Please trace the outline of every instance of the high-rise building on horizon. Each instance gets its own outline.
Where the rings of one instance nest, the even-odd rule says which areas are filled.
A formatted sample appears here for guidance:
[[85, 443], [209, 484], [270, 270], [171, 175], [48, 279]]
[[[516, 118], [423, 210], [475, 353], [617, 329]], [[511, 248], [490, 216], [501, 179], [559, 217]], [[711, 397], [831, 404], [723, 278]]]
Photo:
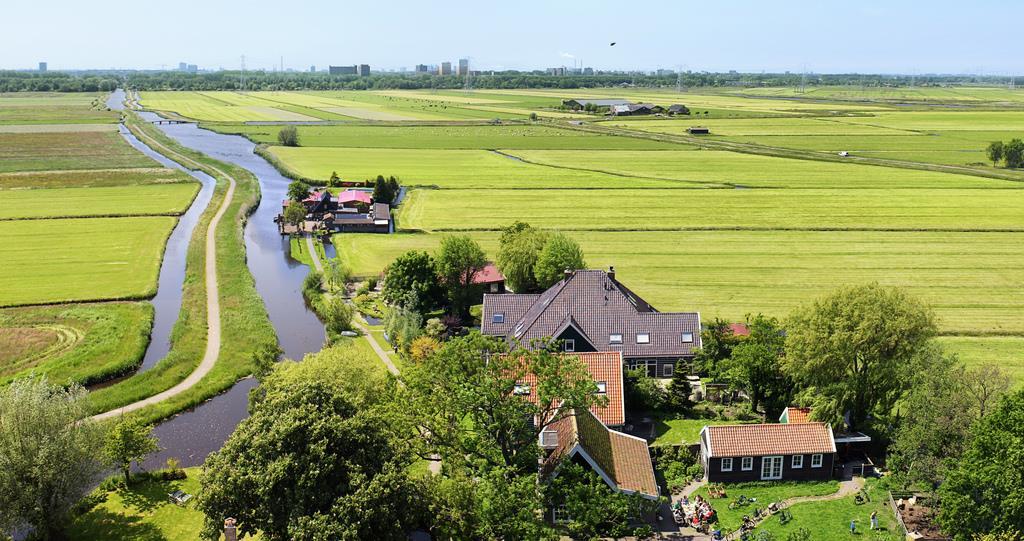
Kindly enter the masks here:
[[179, 62], [178, 65], [178, 70], [181, 71], [187, 71], [188, 67], [187, 63], [185, 62]]
[[463, 77], [468, 74], [469, 70], [469, 58], [463, 58], [458, 60], [458, 67], [457, 76]]
[[438, 74], [444, 76], [452, 75], [452, 62], [442, 62], [438, 70]]
[[429, 71], [430, 71], [429, 66], [428, 66], [424, 64], [417, 64], [415, 67], [415, 72], [418, 73], [425, 73]]
[[47, 62], [39, 62], [38, 65], [38, 71], [41, 72], [47, 72], [48, 66]]
[[370, 75], [370, 66], [367, 64], [361, 64], [358, 68], [358, 75], [362, 77], [365, 77]]

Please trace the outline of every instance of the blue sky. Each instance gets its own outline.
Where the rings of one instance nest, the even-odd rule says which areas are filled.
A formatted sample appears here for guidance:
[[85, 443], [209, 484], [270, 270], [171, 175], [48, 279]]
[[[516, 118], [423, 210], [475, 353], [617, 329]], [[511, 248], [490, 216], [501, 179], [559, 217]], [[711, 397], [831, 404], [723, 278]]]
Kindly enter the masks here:
[[156, 69], [186, 61], [207, 68], [236, 68], [243, 53], [250, 68], [272, 68], [283, 55], [286, 68], [307, 69], [311, 65], [367, 63], [374, 68], [398, 68], [470, 57], [475, 69], [532, 69], [581, 63], [601, 69], [649, 69], [683, 67], [696, 71], [788, 71], [835, 72], [1024, 74], [1024, 51], [1019, 44], [1020, 21], [1024, 19], [1024, 3], [1019, 0], [975, 0], [971, 2], [908, 0], [874, 1], [661, 1], [631, 2], [524, 0], [498, 2], [453, 0], [449, 1], [169, 0], [97, 4], [78, 0], [46, 0], [5, 4], [0, 35], [0, 68], [28, 68], [45, 59], [52, 69], [121, 67]]

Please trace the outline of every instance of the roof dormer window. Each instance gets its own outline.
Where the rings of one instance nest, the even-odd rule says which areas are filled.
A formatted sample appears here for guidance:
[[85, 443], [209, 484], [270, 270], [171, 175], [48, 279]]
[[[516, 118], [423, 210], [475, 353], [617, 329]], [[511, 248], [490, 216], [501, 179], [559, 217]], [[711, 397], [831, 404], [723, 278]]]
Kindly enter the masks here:
[[526, 384], [514, 384], [513, 394], [519, 396], [529, 395], [531, 391], [530, 385]]
[[685, 332], [687, 333], [682, 333], [682, 342], [685, 343], [693, 343], [694, 341], [694, 334], [689, 332]]
[[620, 333], [613, 333], [609, 335], [609, 344], [623, 344], [623, 335]]
[[492, 323], [500, 324], [504, 322], [504, 313], [494, 313], [492, 316]]
[[646, 344], [650, 343], [650, 333], [636, 333], [636, 344]]

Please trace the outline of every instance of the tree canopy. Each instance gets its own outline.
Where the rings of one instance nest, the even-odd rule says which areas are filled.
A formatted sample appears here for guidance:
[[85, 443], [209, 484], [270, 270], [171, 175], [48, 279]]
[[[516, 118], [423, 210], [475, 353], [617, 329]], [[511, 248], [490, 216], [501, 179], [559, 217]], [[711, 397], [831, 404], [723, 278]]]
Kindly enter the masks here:
[[539, 288], [546, 289], [563, 279], [565, 269], [576, 270], [586, 268], [583, 252], [579, 245], [569, 237], [561, 233], [552, 233], [547, 239], [538, 256], [533, 273]]
[[63, 530], [67, 526], [71, 507], [88, 492], [103, 469], [101, 461], [102, 431], [90, 420], [79, 421], [86, 417], [85, 390], [76, 384], [66, 388], [49, 384], [44, 378], [17, 379], [0, 390], [0, 533], [28, 524], [33, 527], [38, 538], [45, 540], [63, 538]]
[[548, 235], [543, 231], [532, 227], [525, 222], [517, 221], [504, 229], [500, 237], [497, 264], [505, 278], [507, 286], [518, 293], [527, 293], [537, 290], [538, 286], [534, 271], [540, 252], [546, 243]]
[[911, 381], [906, 370], [936, 332], [936, 326], [930, 309], [900, 289], [871, 284], [843, 288], [795, 311], [786, 324], [786, 355], [783, 367], [787, 374], [809, 391], [814, 400], [816, 418], [831, 421], [837, 425], [848, 412], [851, 427], [860, 429], [871, 414], [888, 416], [897, 401], [909, 387]]
[[309, 185], [302, 181], [298, 180], [293, 180], [289, 185], [287, 189], [287, 195], [289, 200], [300, 203], [310, 195], [310, 189]]
[[397, 257], [385, 270], [385, 278], [381, 293], [381, 297], [390, 304], [406, 306], [413, 310], [422, 314], [431, 311], [439, 305], [443, 295], [443, 290], [440, 286], [434, 260], [426, 251], [409, 251]]
[[290, 147], [298, 147], [300, 144], [298, 131], [296, 127], [290, 125], [281, 128], [278, 133], [278, 141], [280, 145]]
[[147, 455], [159, 449], [157, 439], [151, 435], [151, 428], [141, 423], [137, 418], [129, 416], [121, 418], [107, 434], [103, 448], [103, 456], [109, 464], [121, 470], [124, 475], [126, 484], [130, 482], [130, 469], [133, 462], [141, 460]]
[[451, 313], [461, 317], [468, 316], [470, 307], [480, 293], [480, 288], [474, 284], [475, 277], [487, 264], [486, 255], [480, 246], [469, 235], [447, 235], [442, 238], [435, 257], [435, 268], [447, 293]]
[[753, 411], [758, 411], [760, 406], [764, 405], [766, 417], [777, 418], [784, 408], [788, 406], [794, 390], [794, 382], [781, 370], [785, 351], [785, 335], [776, 319], [759, 314], [752, 318], [748, 317], [747, 324], [750, 334], [732, 348], [731, 355], [720, 363], [718, 373], [736, 386], [746, 390], [750, 397]]

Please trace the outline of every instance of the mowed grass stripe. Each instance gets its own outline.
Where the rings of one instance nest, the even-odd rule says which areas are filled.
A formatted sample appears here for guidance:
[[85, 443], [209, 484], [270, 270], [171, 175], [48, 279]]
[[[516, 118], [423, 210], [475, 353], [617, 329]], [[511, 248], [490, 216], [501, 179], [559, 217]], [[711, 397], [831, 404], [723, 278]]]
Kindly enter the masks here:
[[[800, 304], [830, 292], [840, 285], [873, 282], [902, 287], [935, 307], [943, 333], [1024, 334], [1024, 273], [1024, 233], [747, 231], [644, 232], [585, 232], [570, 233], [582, 245], [589, 268], [614, 266], [622, 281], [661, 310], [700, 310], [705, 319], [718, 316], [740, 321], [749, 313], [761, 312], [781, 317]], [[394, 235], [340, 234], [333, 237], [340, 259], [361, 276], [375, 276], [400, 253], [411, 249], [434, 250], [443, 235], [402, 233]], [[471, 232], [492, 258], [496, 255], [499, 232]]]
[[400, 210], [398, 225], [404, 229], [440, 230], [493, 230], [519, 219], [539, 227], [568, 230], [630, 230], [635, 231], [681, 229], [811, 229], [1024, 231], [1024, 190], [947, 189], [839, 190], [812, 189], [700, 190], [551, 190], [465, 189], [461, 190], [413, 190]]
[[116, 132], [53, 132], [51, 133], [0, 133], [0, 172], [53, 170], [64, 169], [95, 169], [151, 167], [157, 165], [155, 161], [133, 148]]
[[176, 183], [172, 184], [154, 184], [134, 186], [83, 188], [61, 188], [30, 190], [0, 190], [0, 220], [102, 216], [180, 215], [186, 210], [199, 190], [199, 183]]
[[0, 306], [52, 303], [74, 301], [123, 299], [149, 297], [155, 293], [157, 276], [166, 240], [177, 219], [172, 217], [139, 217], [11, 221], [0, 221], [0, 262]]

